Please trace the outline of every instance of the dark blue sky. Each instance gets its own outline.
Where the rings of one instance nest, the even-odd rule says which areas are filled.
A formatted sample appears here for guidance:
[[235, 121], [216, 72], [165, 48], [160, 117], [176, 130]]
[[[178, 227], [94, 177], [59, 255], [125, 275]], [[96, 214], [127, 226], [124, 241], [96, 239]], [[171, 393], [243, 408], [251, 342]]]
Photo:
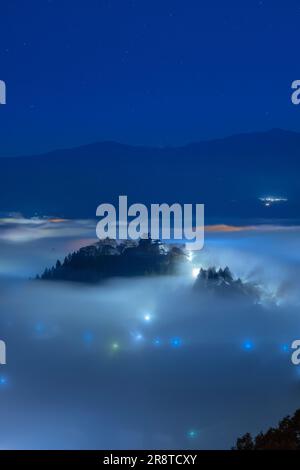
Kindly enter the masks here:
[[11, 155], [41, 152], [60, 147], [74, 146], [100, 140], [115, 140], [129, 143], [159, 145], [177, 144], [242, 132], [281, 127], [300, 131], [300, 108], [292, 105], [290, 99], [290, 86], [292, 81], [300, 78], [299, 41], [300, 19], [300, 1], [262, 1], [136, 0], [2, 0], [0, 6], [0, 78], [7, 83], [7, 105], [0, 107], [1, 142], [0, 155]]

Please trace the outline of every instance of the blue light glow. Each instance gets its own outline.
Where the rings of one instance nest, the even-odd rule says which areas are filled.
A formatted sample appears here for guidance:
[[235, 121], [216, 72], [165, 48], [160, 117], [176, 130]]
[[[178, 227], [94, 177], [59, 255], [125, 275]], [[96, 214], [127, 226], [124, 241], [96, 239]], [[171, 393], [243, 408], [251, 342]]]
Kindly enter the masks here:
[[144, 339], [144, 338], [143, 334], [138, 331], [133, 331], [135, 332], [131, 332], [131, 335], [134, 341], [139, 342], [143, 341]]
[[175, 338], [172, 338], [170, 342], [172, 347], [174, 348], [178, 348], [182, 346], [182, 339], [178, 337], [173, 337]]
[[253, 343], [250, 341], [248, 340], [244, 342], [243, 345], [243, 349], [249, 351], [253, 349], [254, 347]]
[[141, 341], [143, 339], [143, 335], [140, 333], [139, 332], [136, 336], [136, 340], [139, 341]]
[[0, 386], [1, 388], [6, 386], [8, 383], [7, 377], [3, 375], [1, 375], [0, 378]]
[[193, 439], [197, 438], [198, 436], [198, 431], [191, 429], [193, 430], [188, 431], [187, 436], [188, 438]]

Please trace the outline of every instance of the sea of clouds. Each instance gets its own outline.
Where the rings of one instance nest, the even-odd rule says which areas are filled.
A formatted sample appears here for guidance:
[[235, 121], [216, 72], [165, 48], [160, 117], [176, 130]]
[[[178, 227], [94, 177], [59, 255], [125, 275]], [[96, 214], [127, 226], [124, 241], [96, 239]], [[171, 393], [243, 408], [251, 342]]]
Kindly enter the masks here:
[[[300, 370], [291, 364], [291, 342], [300, 337], [299, 318], [300, 230], [295, 227], [222, 231], [208, 233], [204, 248], [178, 276], [129, 279], [116, 279], [97, 286], [45, 282], [29, 279], [71, 251], [92, 241], [95, 227], [91, 221], [24, 220], [13, 221], [1, 220], [0, 229], [0, 338], [5, 340], [7, 347], [7, 365], [0, 367], [0, 407], [1, 413], [0, 448], [123, 448], [198, 448], [209, 449], [230, 448], [240, 435], [248, 431], [255, 433], [277, 423], [278, 419], [300, 407]], [[235, 275], [259, 285], [264, 292], [259, 304], [208, 296], [193, 291], [192, 267], [229, 266]]]

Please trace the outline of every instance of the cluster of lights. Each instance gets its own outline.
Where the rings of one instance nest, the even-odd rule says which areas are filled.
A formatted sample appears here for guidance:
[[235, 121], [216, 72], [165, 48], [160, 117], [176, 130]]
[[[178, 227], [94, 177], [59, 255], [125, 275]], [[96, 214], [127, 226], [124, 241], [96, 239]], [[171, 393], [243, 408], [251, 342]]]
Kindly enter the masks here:
[[[181, 347], [183, 343], [183, 342], [182, 338], [178, 337], [173, 337], [165, 341], [159, 337], [155, 337], [151, 342], [154, 346], [159, 347], [165, 344], [169, 344], [172, 348], [177, 349]], [[144, 341], [144, 337], [141, 333], [135, 332], [130, 334], [131, 335], [136, 343], [140, 343]], [[120, 344], [117, 342], [113, 342], [110, 346], [111, 351], [116, 352], [120, 350]]]
[[[176, 349], [181, 347], [183, 345], [183, 341], [181, 337], [175, 336], [177, 337], [172, 337], [166, 341], [165, 341], [159, 337], [155, 337], [152, 341], [153, 345], [158, 347], [168, 343], [171, 347]], [[242, 343], [242, 348], [246, 351], [251, 351], [255, 349], [255, 345], [253, 341], [247, 340]], [[144, 336], [141, 333], [137, 332], [132, 334], [135, 341], [140, 342], [144, 340]], [[117, 351], [121, 348], [118, 342], [113, 342], [111, 345], [111, 351]], [[280, 350], [284, 352], [289, 352], [290, 348], [288, 344], [280, 344]], [[0, 386], [1, 384], [1, 377], [0, 379]]]
[[[159, 337], [155, 337], [151, 342], [154, 346], [158, 347], [167, 344], [173, 348], [177, 349], [181, 347], [183, 343], [183, 339], [177, 336], [176, 337], [172, 337], [167, 340], [163, 340]], [[90, 346], [94, 340], [94, 336], [92, 332], [87, 330], [83, 334], [83, 341], [86, 346]], [[255, 349], [255, 345], [252, 340], [247, 340], [242, 343], [242, 348], [246, 351], [251, 351]], [[131, 333], [134, 341], [138, 343], [144, 341], [144, 336], [141, 332], [137, 331]], [[40, 335], [45, 332], [45, 325], [40, 322], [35, 324], [34, 328], [36, 333]], [[153, 315], [147, 310], [142, 316], [142, 320], [146, 323], [150, 323], [153, 319]], [[116, 352], [120, 350], [120, 345], [116, 340], [110, 344], [110, 349], [112, 352]], [[290, 348], [288, 344], [281, 344], [279, 349], [283, 352], [289, 352]], [[201, 268], [193, 267], [192, 272], [192, 277], [197, 278]], [[0, 376], [0, 387], [7, 385], [7, 378], [4, 376]], [[192, 438], [195, 431], [190, 431], [191, 435]], [[275, 198], [271, 198], [272, 201]]]
[[[157, 347], [168, 344], [173, 348], [177, 349], [183, 345], [183, 341], [181, 337], [175, 336], [177, 337], [172, 337], [166, 340], [161, 339], [160, 337], [156, 337], [150, 341], [152, 344]], [[86, 346], [90, 346], [94, 341], [94, 336], [92, 332], [88, 330], [83, 333], [83, 341]], [[247, 351], [251, 351], [255, 349], [255, 343], [251, 340], [245, 340], [241, 345], [243, 350]], [[138, 331], [130, 333], [135, 342], [140, 343], [144, 341], [145, 339], [144, 335]], [[45, 330], [45, 325], [42, 323], [37, 323], [34, 327], [35, 331], [39, 334], [43, 334]], [[148, 312], [143, 314], [142, 318], [145, 323], [150, 323], [153, 319], [153, 315]], [[120, 350], [120, 346], [119, 342], [115, 341], [110, 344], [110, 349], [112, 352], [116, 352]], [[290, 352], [290, 347], [287, 343], [279, 345], [279, 347], [282, 352]], [[7, 385], [7, 380], [6, 376], [0, 375], [0, 387]], [[199, 273], [200, 269], [198, 268], [193, 268], [193, 277], [197, 277]]]
[[259, 198], [262, 203], [267, 207], [272, 206], [270, 205], [283, 202], [287, 202], [288, 200], [287, 198], [279, 197], [275, 197], [269, 196], [267, 197]]
[[[249, 340], [247, 340], [242, 343], [242, 348], [246, 351], [252, 351], [254, 348], [255, 350], [255, 345], [253, 341]], [[291, 349], [289, 345], [285, 343], [286, 344], [281, 344], [280, 347], [279, 347], [282, 352], [289, 352]]]

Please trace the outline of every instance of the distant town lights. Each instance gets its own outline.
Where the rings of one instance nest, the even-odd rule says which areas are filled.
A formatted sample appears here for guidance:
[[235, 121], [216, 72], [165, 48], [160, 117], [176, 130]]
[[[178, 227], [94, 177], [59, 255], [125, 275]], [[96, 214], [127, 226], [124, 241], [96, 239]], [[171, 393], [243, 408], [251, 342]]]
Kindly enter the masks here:
[[269, 207], [273, 204], [281, 203], [283, 202], [287, 202], [288, 200], [287, 198], [283, 197], [268, 196], [266, 197], [262, 197], [258, 199], [267, 207]]

